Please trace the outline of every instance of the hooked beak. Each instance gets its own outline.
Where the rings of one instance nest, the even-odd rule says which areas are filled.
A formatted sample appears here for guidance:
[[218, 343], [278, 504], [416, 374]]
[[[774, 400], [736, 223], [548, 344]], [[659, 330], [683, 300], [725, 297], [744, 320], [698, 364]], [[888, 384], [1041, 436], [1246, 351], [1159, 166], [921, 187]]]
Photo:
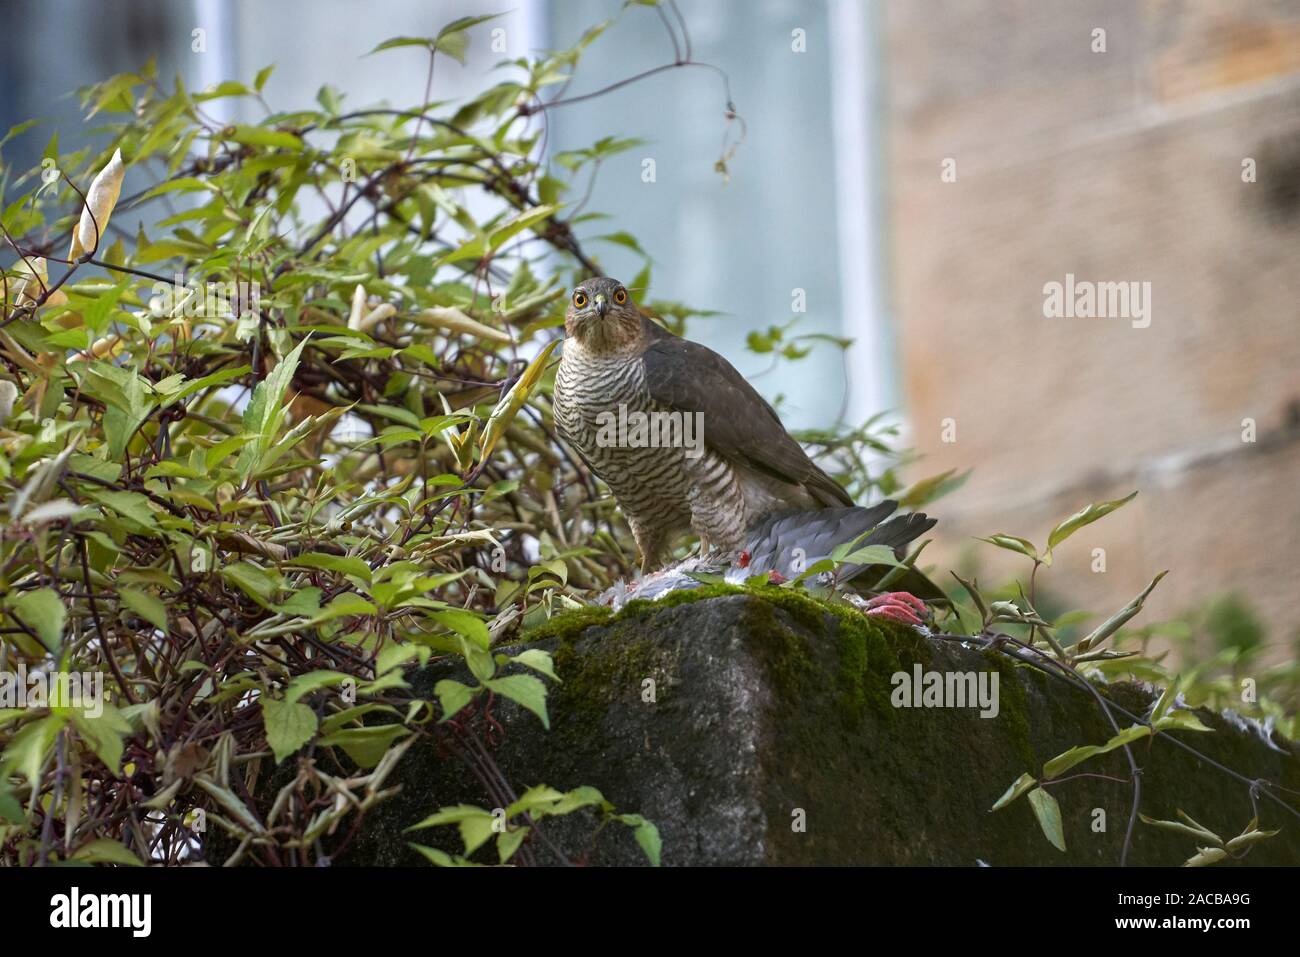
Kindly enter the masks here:
[[601, 318], [605, 316], [608, 310], [609, 306], [608, 300], [604, 294], [597, 294], [594, 298], [594, 303], [596, 311]]

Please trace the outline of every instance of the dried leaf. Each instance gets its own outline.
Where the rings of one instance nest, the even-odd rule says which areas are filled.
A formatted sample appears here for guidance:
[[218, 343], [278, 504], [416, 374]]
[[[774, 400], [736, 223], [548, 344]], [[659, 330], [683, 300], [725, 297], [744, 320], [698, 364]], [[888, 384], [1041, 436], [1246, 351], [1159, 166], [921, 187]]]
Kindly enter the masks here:
[[120, 149], [116, 149], [110, 161], [95, 178], [86, 194], [86, 202], [69, 251], [68, 259], [76, 260], [86, 253], [93, 253], [98, 248], [120, 194], [125, 171]]
[[473, 336], [498, 342], [507, 343], [512, 341], [509, 335], [502, 331], [481, 323], [471, 318], [455, 307], [434, 307], [422, 311], [414, 318], [423, 323], [454, 332]]

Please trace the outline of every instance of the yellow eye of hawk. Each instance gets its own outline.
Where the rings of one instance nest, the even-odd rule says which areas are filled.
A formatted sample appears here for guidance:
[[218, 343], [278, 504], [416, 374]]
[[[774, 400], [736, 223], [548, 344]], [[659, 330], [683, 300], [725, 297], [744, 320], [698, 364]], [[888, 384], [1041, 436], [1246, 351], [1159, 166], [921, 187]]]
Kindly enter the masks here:
[[621, 305], [625, 303], [627, 299], [627, 294], [625, 289], [620, 287], [614, 294], [614, 300], [617, 304]]
[[582, 308], [586, 306], [588, 299], [587, 295], [582, 291], [574, 291], [572, 303], [577, 307]]

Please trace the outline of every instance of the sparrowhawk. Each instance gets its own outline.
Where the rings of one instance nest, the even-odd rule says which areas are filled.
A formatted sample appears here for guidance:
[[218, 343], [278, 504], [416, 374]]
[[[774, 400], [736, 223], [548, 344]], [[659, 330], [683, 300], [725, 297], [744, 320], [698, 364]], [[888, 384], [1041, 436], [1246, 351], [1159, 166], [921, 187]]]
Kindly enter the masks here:
[[554, 416], [559, 432], [612, 491], [628, 521], [641, 554], [643, 574], [664, 565], [678, 536], [692, 531], [700, 537], [702, 555], [711, 548], [758, 570], [788, 575], [801, 569], [793, 560], [814, 561], [848, 540], [900, 548], [936, 523], [919, 512], [887, 519], [897, 506], [890, 500], [869, 508], [855, 507], [848, 492], [816, 465], [783, 426], [776, 412], [726, 359], [706, 347], [670, 333], [640, 313], [624, 284], [601, 276], [584, 281], [573, 290], [565, 319], [567, 336], [554, 387]]

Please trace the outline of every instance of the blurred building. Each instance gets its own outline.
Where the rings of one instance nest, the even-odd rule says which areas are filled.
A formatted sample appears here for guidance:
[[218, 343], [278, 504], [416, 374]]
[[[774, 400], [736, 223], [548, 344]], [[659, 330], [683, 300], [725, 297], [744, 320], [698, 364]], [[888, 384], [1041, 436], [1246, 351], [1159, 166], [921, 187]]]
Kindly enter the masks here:
[[[955, 561], [973, 536], [1005, 531], [1043, 543], [1051, 526], [1086, 503], [1141, 492], [1134, 503], [1072, 537], [1041, 581], [1079, 607], [1119, 608], [1160, 569], [1171, 569], [1142, 618], [1150, 622], [1225, 590], [1237, 590], [1268, 621], [1275, 642], [1296, 632], [1300, 598], [1300, 3], [1277, 0], [965, 0], [923, 4], [892, 0], [882, 10], [887, 107], [890, 287], [913, 443], [925, 454], [924, 472], [975, 468], [967, 484], [938, 506], [940, 562]], [[1046, 318], [1044, 287], [1075, 282], [1151, 284], [1147, 318]], [[985, 569], [1014, 568], [1016, 556], [978, 544]], [[1105, 572], [1094, 571], [1094, 549], [1104, 549]]]

